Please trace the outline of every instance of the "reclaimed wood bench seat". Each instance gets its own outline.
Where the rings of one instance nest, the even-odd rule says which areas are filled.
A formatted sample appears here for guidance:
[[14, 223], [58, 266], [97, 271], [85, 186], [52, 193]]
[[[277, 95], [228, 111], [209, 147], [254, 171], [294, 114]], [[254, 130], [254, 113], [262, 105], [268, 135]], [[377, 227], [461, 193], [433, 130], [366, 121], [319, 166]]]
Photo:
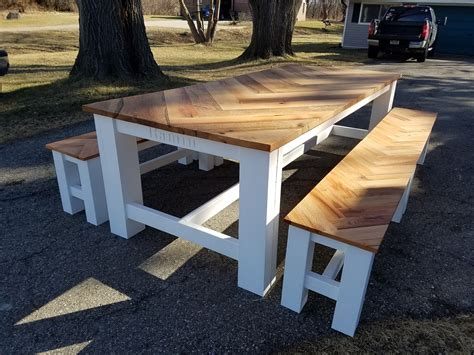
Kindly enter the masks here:
[[[308, 289], [336, 300], [336, 306], [333, 319], [332, 328], [352, 336], [357, 326], [374, 257], [380, 246], [391, 221], [399, 222], [406, 208], [412, 180], [417, 165], [424, 162], [430, 134], [437, 114], [399, 108], [395, 108], [327, 175], [317, 185], [284, 219], [290, 225], [283, 286], [282, 305], [299, 313], [307, 300]], [[320, 244], [337, 250], [322, 275], [315, 273], [311, 269], [315, 244]], [[341, 281], [335, 280], [342, 268]]]
[[[52, 151], [63, 210], [71, 215], [85, 210], [87, 222], [98, 226], [108, 220], [108, 213], [97, 137], [95, 131], [47, 144], [46, 148]], [[190, 164], [194, 157], [194, 152], [184, 149], [179, 149], [172, 152], [140, 164], [140, 173], [143, 174], [159, 168], [178, 160], [182, 164]], [[137, 139], [137, 146], [138, 151], [152, 147], [160, 143], [143, 139]], [[216, 156], [212, 163], [212, 168], [222, 163]], [[206, 168], [210, 168], [208, 157], [199, 158], [207, 163]]]

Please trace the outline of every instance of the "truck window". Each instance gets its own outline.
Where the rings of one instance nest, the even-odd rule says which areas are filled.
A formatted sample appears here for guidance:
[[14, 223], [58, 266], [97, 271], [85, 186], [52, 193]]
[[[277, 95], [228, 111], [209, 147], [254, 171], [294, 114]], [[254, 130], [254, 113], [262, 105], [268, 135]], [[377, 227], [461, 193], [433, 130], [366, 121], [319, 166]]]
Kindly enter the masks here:
[[383, 21], [400, 22], [424, 22], [425, 20], [432, 21], [431, 14], [429, 8], [423, 7], [391, 7], [387, 12], [384, 17]]

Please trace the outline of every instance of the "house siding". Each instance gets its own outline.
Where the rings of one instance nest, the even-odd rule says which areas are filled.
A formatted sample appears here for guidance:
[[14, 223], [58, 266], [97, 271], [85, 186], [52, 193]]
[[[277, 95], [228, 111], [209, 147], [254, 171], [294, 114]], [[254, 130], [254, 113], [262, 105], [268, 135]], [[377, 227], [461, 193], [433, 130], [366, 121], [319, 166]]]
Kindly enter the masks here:
[[342, 47], [347, 48], [367, 48], [368, 46], [367, 42], [368, 32], [368, 25], [364, 24], [352, 23], [352, 17], [354, 9], [354, 3], [350, 2], [347, 10], [345, 24]]

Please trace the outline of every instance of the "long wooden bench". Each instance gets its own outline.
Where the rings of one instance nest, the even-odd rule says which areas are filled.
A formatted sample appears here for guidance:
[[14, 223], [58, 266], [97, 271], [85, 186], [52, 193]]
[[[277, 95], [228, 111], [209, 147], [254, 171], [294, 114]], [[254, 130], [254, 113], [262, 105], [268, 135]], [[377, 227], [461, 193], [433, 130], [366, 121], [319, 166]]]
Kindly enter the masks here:
[[[282, 305], [299, 313], [307, 301], [308, 289], [337, 300], [332, 324], [332, 328], [353, 337], [358, 323], [372, 266], [373, 259], [381, 244], [391, 221], [400, 222], [406, 208], [411, 185], [417, 164], [423, 164], [426, 153], [430, 134], [437, 114], [406, 109], [395, 108], [285, 217], [285, 221], [290, 224], [283, 286]], [[320, 244], [336, 250], [331, 260], [322, 274], [317, 274], [311, 270], [315, 244]], [[337, 282], [337, 277], [342, 268], [341, 279]]]
[[[95, 131], [78, 136], [47, 144], [46, 148], [52, 150], [63, 210], [68, 213], [73, 214], [85, 210], [87, 222], [98, 226], [108, 220], [108, 214], [97, 137]], [[159, 168], [178, 160], [182, 164], [189, 164], [195, 159], [195, 153], [185, 149], [179, 149], [175, 151], [140, 164], [140, 173], [143, 174]], [[198, 156], [200, 170], [209, 170], [218, 165], [222, 164], [222, 158], [211, 156]], [[142, 139], [137, 139], [137, 151], [147, 149], [160, 143]]]

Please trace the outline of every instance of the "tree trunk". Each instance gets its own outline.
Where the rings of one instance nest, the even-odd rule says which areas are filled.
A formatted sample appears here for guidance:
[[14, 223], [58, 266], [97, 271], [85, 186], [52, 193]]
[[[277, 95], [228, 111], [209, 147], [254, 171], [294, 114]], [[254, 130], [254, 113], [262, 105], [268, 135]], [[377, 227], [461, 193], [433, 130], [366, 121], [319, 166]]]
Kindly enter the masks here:
[[240, 57], [240, 59], [248, 60], [257, 59], [267, 59], [276, 56], [294, 55], [291, 44], [297, 15], [303, 0], [249, 0], [252, 13], [253, 25], [253, 31], [250, 45], [248, 47]]
[[183, 16], [186, 20], [193, 36], [194, 40], [196, 44], [202, 43], [210, 45], [213, 43], [215, 36], [216, 30], [220, 15], [221, 0], [209, 0], [209, 16], [207, 25], [207, 29], [205, 32], [204, 25], [204, 21], [202, 17], [200, 5], [200, 1], [197, 1], [196, 12], [196, 23], [193, 19], [184, 1], [185, 0], [179, 0], [180, 9]]
[[347, 7], [348, 5], [346, 4], [346, 0], [341, 0], [342, 14], [343, 12], [342, 22], [345, 22], [346, 17]]
[[80, 29], [79, 52], [70, 74], [70, 76], [95, 78], [100, 80], [109, 77], [165, 77], [155, 61], [149, 45], [146, 33], [142, 9], [141, 0], [77, 0], [79, 12]]

